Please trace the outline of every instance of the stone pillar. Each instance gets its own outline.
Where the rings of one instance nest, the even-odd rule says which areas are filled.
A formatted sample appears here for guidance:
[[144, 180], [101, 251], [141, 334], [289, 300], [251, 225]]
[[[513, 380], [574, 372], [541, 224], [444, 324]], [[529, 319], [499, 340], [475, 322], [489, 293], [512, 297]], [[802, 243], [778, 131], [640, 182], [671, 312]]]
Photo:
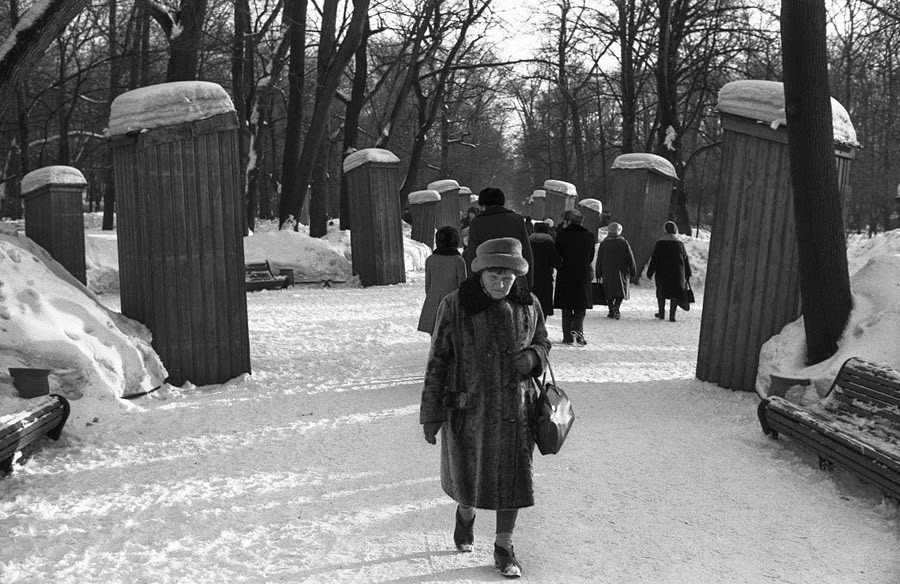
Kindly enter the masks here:
[[346, 157], [343, 164], [343, 169], [351, 196], [350, 203], [350, 215], [353, 228], [351, 235], [352, 270], [359, 275], [362, 286], [395, 284], [405, 282], [405, 271], [402, 222], [398, 204], [399, 188], [399, 167], [400, 159], [388, 150], [371, 148], [358, 151]]
[[85, 242], [84, 217], [82, 199], [87, 183], [79, 170], [68, 166], [48, 166], [30, 172], [21, 180], [21, 191], [24, 201], [25, 234], [43, 248], [73, 276], [86, 285]]
[[[546, 212], [546, 192], [542, 189], [534, 190], [530, 198], [531, 204], [531, 217], [536, 221], [542, 221], [548, 216]], [[555, 219], [553, 223], [557, 223]]]
[[576, 187], [572, 184], [567, 182], [555, 180], [546, 180], [543, 186], [546, 194], [546, 206], [545, 213], [555, 221], [558, 226], [562, 221], [562, 215], [564, 211], [574, 209], [577, 198], [577, 192]]
[[412, 227], [411, 238], [425, 244], [431, 248], [435, 247], [434, 240], [436, 215], [441, 196], [436, 190], [421, 190], [413, 192], [408, 195], [409, 206], [412, 217]]
[[598, 238], [599, 231], [601, 224], [602, 204], [598, 199], [590, 198], [586, 198], [578, 202], [578, 208], [584, 217], [583, 226], [590, 231]]
[[[719, 181], [709, 251], [698, 352], [697, 377], [729, 389], [755, 391], [760, 349], [767, 340], [800, 315], [798, 254], [794, 220], [787, 137], [784, 121], [783, 87], [781, 83], [765, 81], [738, 81], [727, 84], [720, 90], [718, 108], [723, 130]], [[858, 145], [855, 132], [845, 109], [832, 98], [835, 152], [841, 189], [848, 189], [850, 163]]]
[[613, 189], [609, 196], [609, 201], [604, 210], [610, 213], [610, 221], [617, 222], [623, 226], [623, 235], [632, 247], [638, 272], [637, 281], [650, 258], [656, 241], [663, 235], [663, 226], [668, 218], [672, 189], [677, 176], [673, 165], [664, 158], [653, 154], [641, 153], [622, 154], [615, 159], [612, 166], [613, 182]]
[[122, 313], [147, 325], [153, 335], [153, 345], [169, 372], [168, 381], [178, 386], [188, 381], [198, 385], [222, 383], [251, 370], [245, 289], [243, 236], [245, 223], [238, 151], [239, 125], [234, 106], [222, 86], [206, 82], [176, 82], [145, 87], [119, 95], [112, 104], [109, 124], [110, 148], [113, 154]]
[[460, 229], [460, 204], [458, 195], [460, 187], [456, 180], [449, 179], [428, 183], [427, 190], [437, 191], [441, 196], [441, 201], [438, 207], [436, 222], [435, 227], [449, 226]]

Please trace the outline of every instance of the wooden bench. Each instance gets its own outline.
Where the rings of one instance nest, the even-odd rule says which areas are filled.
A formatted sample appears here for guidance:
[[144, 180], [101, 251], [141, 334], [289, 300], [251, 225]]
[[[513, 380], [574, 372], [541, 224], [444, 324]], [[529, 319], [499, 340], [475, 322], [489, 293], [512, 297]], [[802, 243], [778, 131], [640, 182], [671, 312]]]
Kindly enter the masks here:
[[55, 441], [59, 439], [70, 412], [70, 406], [67, 399], [59, 395], [49, 395], [32, 399], [28, 401], [27, 409], [15, 413], [0, 417], [0, 470], [7, 474], [12, 472], [15, 453], [19, 451], [29, 452], [31, 445], [46, 435]]
[[781, 433], [809, 447], [818, 454], [820, 468], [830, 469], [836, 464], [847, 469], [861, 478], [878, 486], [887, 495], [900, 502], [900, 372], [889, 367], [854, 358], [845, 361], [826, 396], [812, 405], [802, 406], [778, 396], [767, 397], [759, 404], [758, 413], [763, 432], [776, 440]]
[[263, 262], [245, 264], [245, 287], [246, 291], [254, 291], [266, 289], [281, 289], [287, 287], [290, 283], [291, 278], [285, 275], [275, 276], [272, 272], [268, 261]]

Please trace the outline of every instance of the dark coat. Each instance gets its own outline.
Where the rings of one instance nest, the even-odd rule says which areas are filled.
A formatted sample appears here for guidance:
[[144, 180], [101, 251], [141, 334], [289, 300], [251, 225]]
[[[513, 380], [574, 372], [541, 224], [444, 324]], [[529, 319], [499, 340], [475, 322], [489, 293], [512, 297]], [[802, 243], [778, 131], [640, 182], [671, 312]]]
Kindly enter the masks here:
[[667, 235], [656, 242], [647, 271], [647, 278], [655, 277], [657, 298], [682, 300], [686, 285], [686, 279], [691, 278], [691, 269], [684, 245], [680, 240], [673, 235]]
[[433, 331], [437, 310], [441, 300], [448, 294], [457, 289], [466, 278], [467, 274], [464, 260], [456, 249], [446, 251], [438, 249], [425, 261], [425, 287], [426, 297], [420, 315], [417, 330], [431, 334]]
[[609, 235], [600, 243], [597, 260], [598, 272], [602, 277], [605, 295], [608, 300], [615, 299], [629, 299], [629, 279], [636, 275], [636, 269], [635, 262], [631, 248], [627, 241], [620, 235]]
[[539, 300], [545, 317], [553, 314], [553, 271], [561, 266], [561, 260], [555, 244], [549, 234], [541, 233], [533, 233], [530, 237], [530, 244], [532, 249], [534, 264], [534, 283], [532, 290]]
[[554, 307], [576, 310], [588, 309], [592, 308], [592, 297], [591, 282], [593, 278], [592, 265], [595, 252], [595, 239], [594, 234], [582, 226], [573, 223], [558, 231], [555, 244], [562, 261], [562, 264], [557, 274], [554, 302]]
[[538, 376], [545, 368], [550, 347], [542, 315], [535, 296], [516, 284], [506, 298], [496, 302], [483, 291], [479, 276], [472, 276], [443, 300], [439, 308], [421, 398], [420, 423], [443, 422], [441, 429], [441, 481], [443, 490], [458, 503], [484, 509], [513, 509], [534, 505], [532, 460], [534, 443], [529, 417], [534, 402], [535, 390], [528, 376], [521, 375], [515, 370], [514, 357], [519, 351], [530, 347], [538, 357], [539, 363], [531, 373]]
[[478, 245], [488, 240], [503, 237], [510, 237], [518, 239], [522, 245], [522, 253], [529, 265], [529, 271], [527, 275], [516, 280], [521, 284], [526, 284], [530, 290], [533, 285], [533, 260], [531, 247], [523, 216], [502, 206], [488, 206], [480, 215], [473, 218], [470, 222], [466, 255], [466, 261], [467, 269], [471, 272], [471, 264], [476, 256]]

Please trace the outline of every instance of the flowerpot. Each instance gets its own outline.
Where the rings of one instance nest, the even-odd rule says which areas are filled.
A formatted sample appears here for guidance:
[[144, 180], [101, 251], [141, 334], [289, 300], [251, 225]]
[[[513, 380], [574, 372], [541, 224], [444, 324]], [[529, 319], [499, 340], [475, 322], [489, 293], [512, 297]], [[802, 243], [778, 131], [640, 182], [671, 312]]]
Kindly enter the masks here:
[[25, 368], [9, 368], [9, 372], [13, 379], [13, 384], [21, 398], [31, 398], [43, 396], [49, 394], [49, 383], [48, 376], [51, 370], [47, 369]]

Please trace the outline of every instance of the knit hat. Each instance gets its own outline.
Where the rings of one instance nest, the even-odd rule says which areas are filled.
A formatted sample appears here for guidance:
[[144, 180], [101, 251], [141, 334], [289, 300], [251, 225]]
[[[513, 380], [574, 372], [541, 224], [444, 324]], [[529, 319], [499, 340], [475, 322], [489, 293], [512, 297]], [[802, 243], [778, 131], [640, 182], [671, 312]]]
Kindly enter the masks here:
[[621, 234], [622, 227], [619, 223], [615, 222], [611, 222], [607, 228], [608, 234], [613, 235], [617, 235]]
[[488, 240], [478, 246], [476, 250], [476, 256], [471, 265], [473, 272], [480, 272], [489, 268], [505, 268], [513, 270], [518, 277], [527, 274], [529, 267], [528, 262], [522, 257], [522, 245], [518, 239], [506, 237]]
[[670, 221], [667, 221], [664, 225], [664, 229], [666, 233], [671, 234], [677, 234], [678, 232], [677, 226], [674, 222]]

